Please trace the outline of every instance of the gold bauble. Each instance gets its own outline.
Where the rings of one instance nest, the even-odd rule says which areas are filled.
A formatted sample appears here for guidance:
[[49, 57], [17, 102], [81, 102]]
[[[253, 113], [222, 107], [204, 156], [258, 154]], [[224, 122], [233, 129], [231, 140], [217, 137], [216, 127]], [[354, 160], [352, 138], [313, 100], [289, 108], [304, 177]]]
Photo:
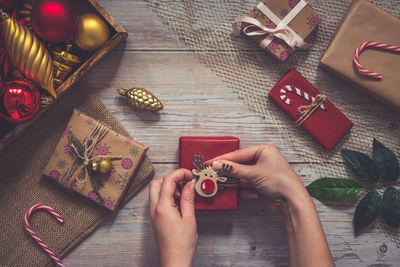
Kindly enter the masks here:
[[98, 167], [98, 162], [94, 161], [92, 163], [92, 169], [93, 171], [97, 171]]
[[137, 109], [151, 111], [155, 111], [162, 110], [163, 108], [163, 104], [149, 91], [143, 88], [134, 88], [130, 89], [119, 89], [117, 90], [120, 95], [125, 97], [134, 108]]
[[111, 160], [106, 158], [104, 158], [100, 160], [98, 164], [98, 171], [105, 174], [105, 173], [109, 173], [110, 172], [112, 167]]
[[109, 38], [110, 35], [108, 27], [102, 18], [94, 14], [84, 14], [79, 17], [78, 24], [74, 36], [74, 40], [77, 46], [83, 50], [88, 51], [94, 51], [101, 47]]
[[11, 18], [0, 10], [4, 35], [5, 46], [13, 63], [24, 76], [49, 92], [55, 98], [56, 94], [54, 90], [53, 79], [53, 66], [52, 59], [48, 51], [42, 42], [25, 26], [21, 24], [14, 19]]
[[53, 57], [54, 77], [54, 84], [55, 88], [59, 87], [67, 78], [70, 73], [72, 73], [76, 66], [81, 62], [78, 56], [71, 54], [70, 51], [72, 48], [72, 44], [68, 42], [65, 44], [65, 48], [58, 45], [50, 44], [49, 43], [48, 47]]

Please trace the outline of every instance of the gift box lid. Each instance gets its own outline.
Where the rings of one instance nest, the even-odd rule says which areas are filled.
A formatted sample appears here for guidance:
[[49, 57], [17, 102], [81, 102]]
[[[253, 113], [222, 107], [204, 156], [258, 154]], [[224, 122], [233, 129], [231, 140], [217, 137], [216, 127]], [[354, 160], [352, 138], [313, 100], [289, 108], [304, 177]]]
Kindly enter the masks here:
[[[195, 169], [192, 158], [195, 154], [203, 156], [205, 161], [226, 153], [234, 151], [239, 148], [239, 139], [235, 137], [229, 136], [209, 137], [211, 136], [185, 136], [179, 138], [180, 162], [180, 168], [185, 168], [190, 170]], [[217, 195], [211, 198], [207, 198], [196, 195], [195, 206], [196, 210], [237, 210], [237, 197], [238, 187], [234, 188], [219, 188]]]
[[[83, 165], [83, 160], [79, 159], [75, 151], [73, 137], [82, 145], [88, 144], [92, 132], [100, 123], [75, 109], [70, 120], [44, 170], [43, 174], [61, 183], [69, 189], [73, 190], [82, 195], [107, 208], [113, 210], [117, 207], [128, 186], [132, 180], [144, 157], [147, 147], [121, 135], [108, 128], [105, 135], [95, 146], [92, 153], [89, 157], [89, 166]], [[98, 161], [105, 158], [110, 159], [111, 163], [110, 170], [106, 173], [92, 171], [92, 162]], [[73, 164], [78, 164], [76, 171], [71, 177], [66, 177], [68, 172]], [[85, 178], [85, 168], [89, 175]], [[99, 186], [98, 193], [94, 188]], [[77, 171], [82, 167], [82, 172]]]
[[[328, 150], [332, 150], [335, 146], [352, 127], [353, 123], [337, 108], [328, 99], [323, 102], [323, 108], [320, 107], [309, 116], [301, 126], [306, 130], [320, 143]], [[312, 97], [316, 97], [320, 92], [296, 70], [292, 69], [272, 88], [268, 95], [275, 103], [287, 113], [292, 120], [297, 121], [299, 117], [299, 107], [310, 105]]]
[[369, 94], [390, 105], [400, 110], [400, 93], [399, 89], [400, 81], [400, 75], [397, 74], [400, 67], [400, 53], [391, 53], [383, 50], [367, 49], [361, 53], [359, 59], [361, 64], [366, 68], [375, 72], [383, 74], [383, 79], [379, 80], [368, 77], [359, 73], [353, 63], [353, 58], [355, 51], [363, 42], [372, 41], [395, 45], [400, 45], [400, 19], [365, 0], [353, 0], [336, 33], [320, 61], [322, 66], [342, 78]]

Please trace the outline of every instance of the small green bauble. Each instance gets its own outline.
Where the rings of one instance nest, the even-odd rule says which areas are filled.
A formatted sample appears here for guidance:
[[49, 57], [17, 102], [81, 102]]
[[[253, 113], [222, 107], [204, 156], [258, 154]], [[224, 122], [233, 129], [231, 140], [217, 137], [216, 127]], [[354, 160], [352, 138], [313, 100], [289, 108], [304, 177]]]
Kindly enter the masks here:
[[98, 168], [98, 171], [102, 173], [109, 173], [111, 171], [112, 165], [110, 159], [109, 159], [104, 158], [100, 160]]

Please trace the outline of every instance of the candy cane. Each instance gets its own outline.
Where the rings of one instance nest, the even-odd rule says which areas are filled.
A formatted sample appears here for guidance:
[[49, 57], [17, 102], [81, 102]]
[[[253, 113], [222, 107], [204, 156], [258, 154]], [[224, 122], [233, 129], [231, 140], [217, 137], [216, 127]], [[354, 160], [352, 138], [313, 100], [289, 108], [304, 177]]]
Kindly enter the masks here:
[[354, 54], [353, 63], [354, 63], [361, 74], [373, 77], [378, 79], [382, 79], [383, 75], [379, 74], [380, 73], [373, 72], [362, 67], [359, 61], [359, 56], [363, 49], [367, 47], [373, 47], [381, 49], [383, 49], [396, 52], [400, 52], [400, 46], [389, 45], [387, 44], [375, 42], [364, 42], [356, 49]]
[[[293, 101], [287, 95], [288, 92], [294, 93], [308, 101], [314, 102], [315, 101], [315, 97], [311, 96], [307, 93], [295, 87], [289, 86], [291, 85], [287, 85], [280, 89], [280, 99], [285, 103], [288, 105], [291, 105]], [[326, 110], [326, 109], [323, 103], [319, 106], [322, 110]]]
[[53, 260], [58, 266], [62, 266], [65, 267], [65, 266], [61, 261], [55, 254], [55, 253], [51, 251], [48, 247], [32, 230], [28, 221], [30, 216], [32, 212], [38, 209], [44, 209], [50, 213], [61, 223], [64, 221], [62, 217], [52, 208], [46, 205], [42, 204], [36, 204], [33, 206], [26, 212], [24, 220], [25, 227], [26, 229], [34, 239], [43, 249]]

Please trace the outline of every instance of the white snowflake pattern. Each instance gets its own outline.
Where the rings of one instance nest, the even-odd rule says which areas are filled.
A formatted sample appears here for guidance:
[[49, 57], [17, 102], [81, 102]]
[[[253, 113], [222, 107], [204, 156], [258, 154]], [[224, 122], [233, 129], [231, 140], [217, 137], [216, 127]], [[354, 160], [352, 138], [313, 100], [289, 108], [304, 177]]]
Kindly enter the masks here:
[[115, 183], [120, 185], [120, 189], [123, 190], [127, 184], [128, 182], [128, 177], [129, 173], [127, 172], [126, 172], [122, 174], [118, 174], [118, 179]]
[[62, 159], [58, 161], [56, 165], [58, 167], [56, 168], [63, 169], [65, 168], [67, 164], [65, 160]]
[[133, 157], [139, 156], [138, 155], [139, 153], [138, 148], [131, 148], [129, 152], [129, 154]]

